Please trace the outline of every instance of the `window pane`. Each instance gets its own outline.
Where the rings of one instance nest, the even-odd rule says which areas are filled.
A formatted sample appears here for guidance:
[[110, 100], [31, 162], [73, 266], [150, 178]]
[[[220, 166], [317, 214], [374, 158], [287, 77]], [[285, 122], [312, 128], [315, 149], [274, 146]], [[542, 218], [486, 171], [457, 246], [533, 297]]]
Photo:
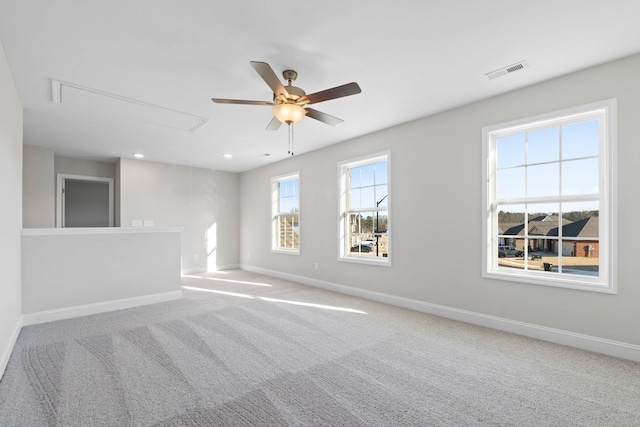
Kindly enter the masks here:
[[387, 208], [388, 206], [388, 188], [386, 184], [382, 185], [377, 185], [375, 188], [375, 193], [376, 203], [377, 207], [382, 208]]
[[374, 184], [374, 165], [372, 164], [370, 165], [362, 166], [361, 169], [361, 181], [360, 185], [363, 187], [368, 186], [373, 186]]
[[349, 173], [350, 179], [350, 183], [349, 187], [352, 188], [360, 187], [361, 185], [361, 169], [360, 167], [350, 168]]
[[525, 255], [525, 246], [526, 239], [522, 238], [508, 238], [503, 241], [504, 244], [499, 245], [497, 249], [498, 251], [498, 266], [503, 267], [518, 269], [524, 269], [526, 264]]
[[291, 180], [287, 181], [284, 181], [279, 183], [279, 191], [280, 197], [289, 197], [294, 196], [297, 192], [296, 190], [295, 192], [295, 187], [297, 180]]
[[376, 182], [376, 184], [386, 184], [388, 180], [387, 172], [387, 168], [388, 166], [386, 161], [384, 162], [380, 162], [375, 164]]
[[376, 213], [375, 222], [375, 227], [374, 231], [378, 234], [384, 234], [388, 233], [388, 217], [386, 213], [385, 214], [381, 213]]
[[362, 207], [361, 198], [361, 190], [359, 189], [351, 189], [349, 193], [349, 208], [352, 209], [359, 209]]
[[497, 199], [505, 199], [525, 197], [525, 167], [520, 167], [518, 168], [499, 170], [497, 172]]
[[557, 127], [528, 132], [527, 137], [528, 141], [527, 150], [527, 164], [555, 161], [559, 160], [559, 128]]
[[527, 204], [528, 212], [529, 210], [527, 229], [527, 234], [531, 239], [529, 247], [532, 251], [547, 252], [551, 252], [553, 249], [550, 242], [543, 238], [558, 237], [559, 217], [559, 204]]
[[562, 129], [562, 155], [563, 159], [567, 159], [599, 155], [599, 128], [597, 119], [585, 122], [563, 126]]
[[599, 216], [598, 202], [571, 203], [563, 204], [564, 213], [563, 217], [566, 222], [562, 229], [563, 240], [562, 245], [562, 272], [566, 274], [574, 274], [594, 276], [598, 276], [599, 272]]
[[[537, 271], [558, 272], [558, 257], [557, 253], [553, 252], [539, 252], [533, 254], [529, 256], [528, 265], [529, 270]], [[546, 245], [550, 247], [553, 247], [557, 246], [557, 240], [550, 240]]]
[[376, 206], [375, 195], [374, 187], [365, 187], [360, 190], [361, 198], [361, 203], [362, 203], [361, 207], [366, 208], [372, 208]]
[[497, 140], [497, 165], [498, 169], [507, 167], [523, 165], [525, 162], [525, 133], [499, 138]]
[[349, 214], [349, 232], [354, 235], [358, 234], [359, 235], [372, 234], [374, 225], [374, 217], [373, 213], [369, 212], [370, 213], [353, 213]]
[[298, 215], [281, 215], [278, 219], [278, 234], [279, 248], [296, 249], [299, 247], [299, 230]]
[[599, 194], [599, 167], [597, 158], [562, 162], [562, 195], [591, 194]]
[[498, 245], [513, 245], [513, 241], [515, 238], [524, 236], [524, 205], [500, 205], [497, 207], [498, 217]]
[[297, 210], [295, 200], [291, 198], [283, 198], [285, 199], [280, 199], [280, 203], [279, 210], [280, 213], [285, 213], [296, 212]]
[[278, 185], [278, 194], [280, 198], [287, 195], [288, 183], [289, 182], [279, 182]]
[[530, 166], [527, 169], [527, 197], [551, 196], [555, 196], [559, 194], [559, 163], [554, 163], [542, 165]]
[[558, 238], [560, 219], [559, 211], [560, 205], [557, 203], [546, 203], [544, 204], [527, 204], [528, 218], [527, 230], [528, 236], [526, 252], [527, 257], [526, 264], [528, 270], [537, 271], [552, 271], [552, 265], [557, 267], [558, 263]]
[[374, 212], [367, 212], [365, 213], [353, 213], [349, 215], [349, 232], [348, 234], [349, 250], [351, 254], [360, 255], [372, 256], [374, 252], [372, 247], [375, 241], [374, 234]]
[[299, 212], [299, 205], [298, 190], [299, 180], [293, 179], [294, 180], [289, 180], [278, 183], [278, 213]]

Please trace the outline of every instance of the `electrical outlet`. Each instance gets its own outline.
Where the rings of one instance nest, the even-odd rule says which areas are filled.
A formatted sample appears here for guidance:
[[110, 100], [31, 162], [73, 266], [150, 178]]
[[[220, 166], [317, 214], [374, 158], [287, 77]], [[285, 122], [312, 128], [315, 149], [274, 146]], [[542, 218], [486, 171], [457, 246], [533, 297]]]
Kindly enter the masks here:
[[154, 221], [152, 220], [144, 220], [144, 227], [153, 227], [154, 225]]
[[141, 220], [131, 220], [131, 227], [142, 227], [143, 225], [143, 221]]
[[315, 262], [315, 270], [318, 270], [319, 268], [319, 263], [317, 262]]
[[198, 261], [199, 259], [199, 255], [196, 254], [195, 257], [195, 261]]

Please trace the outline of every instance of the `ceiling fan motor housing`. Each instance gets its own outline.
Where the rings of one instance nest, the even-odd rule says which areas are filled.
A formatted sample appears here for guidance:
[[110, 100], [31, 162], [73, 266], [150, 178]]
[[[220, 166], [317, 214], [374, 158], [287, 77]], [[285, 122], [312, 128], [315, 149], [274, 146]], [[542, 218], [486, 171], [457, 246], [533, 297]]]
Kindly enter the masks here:
[[288, 85], [285, 88], [289, 96], [288, 96], [287, 100], [291, 102], [295, 102], [300, 98], [306, 95], [305, 91], [295, 86]]

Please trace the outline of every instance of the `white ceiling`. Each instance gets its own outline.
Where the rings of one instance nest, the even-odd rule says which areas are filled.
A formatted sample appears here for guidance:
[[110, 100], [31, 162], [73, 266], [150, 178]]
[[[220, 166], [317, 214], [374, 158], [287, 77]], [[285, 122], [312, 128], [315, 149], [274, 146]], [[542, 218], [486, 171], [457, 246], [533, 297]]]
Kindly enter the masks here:
[[[313, 105], [316, 109], [344, 119], [346, 123], [334, 128], [307, 117], [295, 127], [295, 152], [299, 154], [614, 59], [640, 52], [640, 0], [504, 0], [464, 1], [396, 0], [392, 1], [350, 0], [297, 1], [237, 0], [115, 0], [99, 2], [76, 0], [0, 0], [0, 36], [24, 109], [24, 143], [52, 148], [60, 155], [110, 161], [142, 151], [148, 160], [238, 172], [287, 158], [287, 126], [273, 133], [264, 130], [273, 116], [270, 107], [214, 104], [211, 97], [270, 101], [272, 92], [250, 65], [251, 60], [268, 62], [279, 76], [284, 69], [294, 69], [299, 73], [296, 85], [310, 93], [355, 81], [363, 88], [361, 94]], [[529, 68], [489, 81], [484, 74], [523, 60], [527, 60]], [[52, 88], [63, 86], [62, 103], [56, 103]], [[189, 120], [208, 120], [193, 132]], [[222, 153], [233, 153], [233, 159], [222, 158]]]

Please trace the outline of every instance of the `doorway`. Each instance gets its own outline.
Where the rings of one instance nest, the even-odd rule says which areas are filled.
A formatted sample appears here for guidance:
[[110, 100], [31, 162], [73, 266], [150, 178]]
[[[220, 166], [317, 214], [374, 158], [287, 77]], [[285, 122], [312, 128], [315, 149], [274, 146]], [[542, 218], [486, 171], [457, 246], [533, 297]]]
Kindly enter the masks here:
[[108, 178], [63, 174], [57, 174], [56, 226], [60, 228], [79, 227], [113, 227], [113, 178]]

